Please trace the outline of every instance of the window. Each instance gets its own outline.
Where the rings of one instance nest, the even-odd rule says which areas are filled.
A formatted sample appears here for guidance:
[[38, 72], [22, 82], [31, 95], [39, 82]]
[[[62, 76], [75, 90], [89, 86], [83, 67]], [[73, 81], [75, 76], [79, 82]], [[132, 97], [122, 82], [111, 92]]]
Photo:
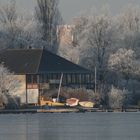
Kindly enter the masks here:
[[26, 78], [27, 83], [32, 83], [32, 79], [31, 75], [27, 75]]

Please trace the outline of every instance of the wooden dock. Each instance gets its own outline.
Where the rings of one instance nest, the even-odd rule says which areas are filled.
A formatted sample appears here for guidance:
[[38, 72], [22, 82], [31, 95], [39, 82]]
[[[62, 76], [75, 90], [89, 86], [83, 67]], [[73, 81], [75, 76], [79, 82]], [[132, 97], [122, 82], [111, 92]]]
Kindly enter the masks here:
[[71, 113], [71, 112], [75, 113], [79, 112], [79, 109], [74, 108], [72, 109], [51, 109], [47, 110], [43, 109], [39, 109], [38, 108], [37, 113]]
[[82, 112], [80, 113], [84, 112], [82, 113], [87, 112], [140, 112], [140, 109], [126, 109], [122, 111], [120, 108], [120, 110], [116, 109], [118, 110], [113, 110], [109, 109], [107, 110], [95, 108], [51, 108], [49, 109], [24, 109], [8, 110], [0, 110], [0, 114], [19, 114], [34, 113], [78, 113]]
[[61, 109], [24, 109], [10, 110], [0, 110], [0, 114], [19, 114], [34, 113], [72, 113], [73, 112], [74, 113], [79, 112], [79, 109], [74, 108], [70, 109], [67, 109], [63, 108]]

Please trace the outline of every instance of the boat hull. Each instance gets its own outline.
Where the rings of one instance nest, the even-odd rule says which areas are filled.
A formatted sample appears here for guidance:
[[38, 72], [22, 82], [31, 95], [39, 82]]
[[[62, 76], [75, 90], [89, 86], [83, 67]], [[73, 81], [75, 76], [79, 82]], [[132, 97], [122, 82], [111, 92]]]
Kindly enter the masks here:
[[79, 99], [73, 98], [68, 99], [66, 101], [66, 105], [72, 107], [77, 106], [79, 102]]
[[94, 107], [94, 103], [92, 102], [86, 101], [82, 101], [84, 102], [79, 102], [79, 105], [83, 107], [89, 108], [93, 108]]

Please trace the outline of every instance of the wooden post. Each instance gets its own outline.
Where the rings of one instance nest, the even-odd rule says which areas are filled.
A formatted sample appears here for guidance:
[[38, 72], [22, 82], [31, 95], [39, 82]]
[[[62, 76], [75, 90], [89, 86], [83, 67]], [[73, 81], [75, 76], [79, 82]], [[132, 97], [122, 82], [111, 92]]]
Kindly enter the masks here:
[[28, 105], [28, 99], [27, 86], [27, 73], [25, 76], [25, 80], [26, 84], [25, 82], [26, 86], [26, 105]]
[[38, 105], [40, 105], [41, 95], [41, 91], [42, 93], [41, 88], [40, 81], [41, 83], [40, 79], [41, 75], [37, 75], [37, 79], [38, 91]]
[[95, 95], [96, 93], [96, 86], [97, 82], [96, 77], [97, 79], [97, 74], [96, 65], [95, 68]]

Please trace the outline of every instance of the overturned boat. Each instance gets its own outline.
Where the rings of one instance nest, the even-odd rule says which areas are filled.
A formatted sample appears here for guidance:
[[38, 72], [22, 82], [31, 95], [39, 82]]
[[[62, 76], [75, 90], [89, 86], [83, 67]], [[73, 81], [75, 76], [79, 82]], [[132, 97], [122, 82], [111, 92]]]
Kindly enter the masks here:
[[75, 98], [71, 98], [66, 100], [66, 105], [72, 107], [77, 106], [79, 102], [79, 99]]
[[95, 103], [88, 101], [81, 101], [83, 102], [79, 102], [79, 105], [86, 108], [93, 108], [95, 104]]

